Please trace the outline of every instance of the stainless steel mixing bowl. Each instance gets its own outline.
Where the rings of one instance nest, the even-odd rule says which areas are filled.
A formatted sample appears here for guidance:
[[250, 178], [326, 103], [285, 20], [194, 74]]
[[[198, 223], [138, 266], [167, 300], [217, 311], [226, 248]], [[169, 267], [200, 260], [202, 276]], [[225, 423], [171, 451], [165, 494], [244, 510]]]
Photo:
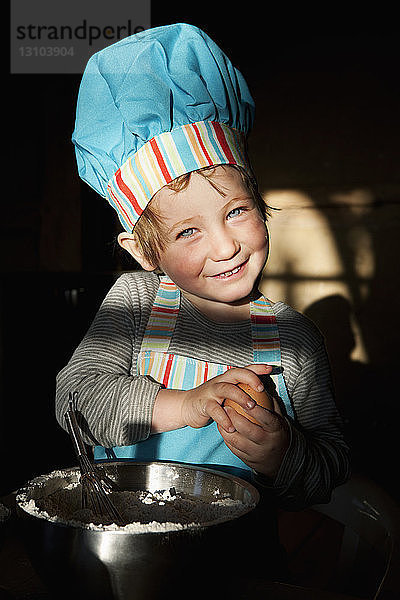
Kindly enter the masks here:
[[221, 591], [226, 591], [227, 569], [233, 569], [228, 557], [235, 555], [239, 565], [238, 552], [250, 547], [257, 524], [257, 507], [260, 497], [256, 488], [242, 479], [215, 470], [184, 464], [161, 462], [138, 463], [122, 462], [101, 463], [100, 468], [117, 483], [121, 490], [148, 490], [152, 492], [173, 487], [179, 492], [193, 495], [205, 500], [215, 500], [215, 489], [245, 504], [245, 512], [240, 516], [206, 523], [199, 528], [147, 533], [130, 533], [121, 529], [114, 531], [98, 531], [51, 521], [29, 513], [23, 508], [26, 501], [43, 497], [78, 480], [79, 472], [77, 468], [65, 469], [59, 477], [42, 476], [29, 482], [17, 495], [17, 511], [20, 517], [21, 531], [33, 564], [44, 582], [57, 598], [70, 597], [78, 592], [84, 598], [131, 600], [192, 596], [194, 592], [202, 592], [209, 597], [210, 585], [215, 589], [221, 583]]

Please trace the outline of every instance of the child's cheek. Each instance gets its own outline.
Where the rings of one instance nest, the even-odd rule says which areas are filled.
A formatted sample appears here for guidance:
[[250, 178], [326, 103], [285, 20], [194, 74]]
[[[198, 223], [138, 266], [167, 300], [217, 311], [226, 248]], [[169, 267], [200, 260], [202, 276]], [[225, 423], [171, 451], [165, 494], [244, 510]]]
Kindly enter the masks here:
[[268, 249], [269, 245], [268, 235], [267, 230], [264, 223], [257, 222], [253, 228], [252, 235], [253, 242], [253, 246], [254, 250], [260, 250], [266, 248]]
[[172, 280], [179, 285], [179, 282], [183, 282], [190, 279], [198, 274], [201, 269], [200, 263], [193, 253], [183, 249], [182, 251], [175, 253], [169, 262], [169, 274]]

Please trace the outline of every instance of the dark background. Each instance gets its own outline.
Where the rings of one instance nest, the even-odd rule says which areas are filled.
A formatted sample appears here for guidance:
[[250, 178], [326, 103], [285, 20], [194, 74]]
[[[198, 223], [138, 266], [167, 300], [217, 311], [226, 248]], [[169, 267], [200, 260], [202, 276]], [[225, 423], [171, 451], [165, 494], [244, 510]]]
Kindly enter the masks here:
[[[375, 201], [391, 209], [387, 232], [373, 231], [377, 270], [370, 302], [360, 308], [371, 364], [348, 372], [338, 356], [341, 377], [337, 384], [354, 403], [348, 428], [355, 446], [356, 466], [397, 496], [397, 425], [399, 414], [397, 396], [399, 205], [398, 37], [394, 27], [394, 16], [378, 9], [368, 15], [360, 10], [324, 5], [323, 12], [310, 8], [258, 3], [165, 3], [152, 0], [152, 26], [178, 22], [194, 23], [206, 31], [222, 48], [246, 77], [257, 106], [253, 155], [256, 172], [264, 188], [345, 189], [361, 185], [378, 190]], [[65, 364], [119, 271], [131, 268], [114, 244], [118, 228], [112, 208], [78, 179], [71, 139], [80, 75], [8, 75], [6, 87], [10, 111], [3, 114], [9, 135], [11, 186], [3, 185], [0, 316], [1, 388], [0, 430], [4, 464], [0, 495], [11, 492], [32, 477], [75, 462], [68, 437], [54, 419], [55, 375]], [[334, 335], [340, 345], [340, 331], [334, 324], [334, 313], [317, 311], [313, 314], [327, 336]]]

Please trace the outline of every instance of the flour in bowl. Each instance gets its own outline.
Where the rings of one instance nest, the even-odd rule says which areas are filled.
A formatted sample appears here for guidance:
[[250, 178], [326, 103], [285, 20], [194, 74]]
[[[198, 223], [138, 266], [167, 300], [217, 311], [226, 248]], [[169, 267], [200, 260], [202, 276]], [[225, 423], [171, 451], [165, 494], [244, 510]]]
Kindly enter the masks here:
[[216, 490], [212, 499], [208, 500], [192, 495], [176, 492], [175, 488], [151, 492], [147, 490], [129, 491], [114, 491], [109, 496], [123, 518], [123, 526], [96, 517], [90, 509], [81, 509], [81, 487], [78, 481], [73, 481], [49, 493], [34, 493], [34, 500], [22, 492], [17, 500], [21, 508], [32, 515], [54, 522], [96, 530], [123, 531], [129, 533], [164, 532], [190, 528], [195, 529], [211, 523], [221, 522], [235, 518], [248, 511], [250, 506]]

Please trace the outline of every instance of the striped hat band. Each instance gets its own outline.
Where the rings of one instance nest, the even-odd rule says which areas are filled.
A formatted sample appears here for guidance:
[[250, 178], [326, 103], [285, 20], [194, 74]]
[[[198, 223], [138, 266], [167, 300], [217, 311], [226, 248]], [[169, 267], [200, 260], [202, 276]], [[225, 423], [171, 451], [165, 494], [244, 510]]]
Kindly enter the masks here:
[[165, 185], [182, 175], [204, 167], [223, 164], [231, 164], [241, 166], [251, 174], [245, 152], [245, 135], [222, 123], [211, 121], [199, 121], [160, 134], [147, 142], [119, 168], [107, 185], [107, 199], [116, 211], [125, 230], [131, 232], [153, 195]]

